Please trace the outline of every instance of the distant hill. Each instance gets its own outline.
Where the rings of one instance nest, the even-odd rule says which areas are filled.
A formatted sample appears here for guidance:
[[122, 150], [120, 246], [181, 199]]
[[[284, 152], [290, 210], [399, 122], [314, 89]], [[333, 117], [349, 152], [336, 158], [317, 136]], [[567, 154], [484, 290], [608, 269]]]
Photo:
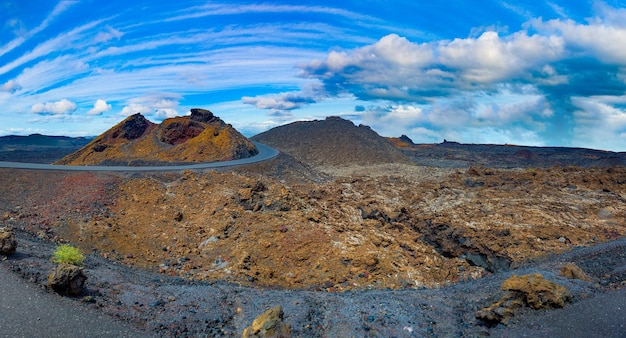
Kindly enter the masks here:
[[20, 148], [21, 149], [33, 146], [40, 147], [49, 147], [53, 148], [60, 147], [81, 147], [88, 143], [91, 139], [82, 137], [75, 138], [64, 136], [49, 136], [38, 134], [30, 134], [32, 135], [24, 136], [12, 135], [0, 137], [0, 150], [11, 150]]
[[316, 166], [338, 166], [350, 164], [364, 165], [388, 163], [410, 163], [409, 159], [405, 156], [386, 139], [380, 136], [369, 127], [362, 125], [357, 127], [350, 121], [337, 117], [329, 117], [324, 120], [297, 122], [274, 128], [251, 138], [254, 140], [266, 144], [286, 153], [305, 163]]
[[90, 142], [92, 138], [87, 138], [81, 137], [75, 138], [63, 136], [49, 136], [38, 134], [32, 134], [27, 136], [21, 136], [13, 135], [0, 137], [0, 161], [26, 162], [33, 163], [51, 163], [79, 149]]
[[91, 142], [76, 152], [71, 154], [56, 162], [56, 164], [71, 165], [146, 165], [209, 162], [230, 160], [250, 157], [258, 153], [254, 144], [211, 112], [203, 109], [192, 109], [190, 116], [177, 117], [164, 120], [161, 124], [156, 124], [149, 121], [141, 114], [132, 115], [97, 137]]
[[438, 167], [459, 168], [465, 168], [476, 165], [494, 168], [541, 168], [573, 166], [580, 167], [599, 167], [626, 166], [626, 153], [579, 148], [557, 147], [539, 147], [508, 145], [476, 144], [464, 144], [445, 140], [439, 144], [423, 144], [401, 145], [396, 143], [398, 149], [415, 163], [419, 165]]

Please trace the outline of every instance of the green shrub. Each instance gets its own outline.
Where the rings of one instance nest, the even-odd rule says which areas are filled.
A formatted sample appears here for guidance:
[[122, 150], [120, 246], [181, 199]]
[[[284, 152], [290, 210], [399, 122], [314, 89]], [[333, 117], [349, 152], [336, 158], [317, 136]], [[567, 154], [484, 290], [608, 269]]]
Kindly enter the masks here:
[[84, 256], [82, 252], [77, 248], [70, 245], [64, 245], [59, 246], [53, 254], [52, 261], [56, 263], [64, 263], [73, 265], [78, 266], [82, 266], [84, 260]]

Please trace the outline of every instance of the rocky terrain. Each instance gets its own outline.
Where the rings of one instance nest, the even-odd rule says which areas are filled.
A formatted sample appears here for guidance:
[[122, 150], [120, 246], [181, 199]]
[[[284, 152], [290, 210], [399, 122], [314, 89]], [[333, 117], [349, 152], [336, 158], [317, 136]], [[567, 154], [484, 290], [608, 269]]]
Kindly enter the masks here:
[[[301, 123], [281, 127], [253, 138], [279, 148], [284, 153], [268, 162], [214, 171], [186, 171], [178, 173], [145, 173], [47, 172], [1, 169], [0, 215], [4, 225], [15, 229], [23, 246], [9, 261], [13, 269], [36, 283], [41, 283], [52, 243], [68, 242], [91, 254], [86, 264], [90, 301], [103, 310], [158, 335], [184, 335], [239, 336], [257, 315], [276, 305], [282, 305], [293, 336], [421, 336], [498, 335], [513, 336], [515, 325], [539, 303], [568, 305], [611, 289], [622, 288], [626, 277], [626, 203], [626, 168], [622, 166], [542, 166], [503, 168], [498, 158], [467, 152], [480, 164], [458, 168], [457, 158], [444, 158], [454, 165], [416, 166], [401, 152], [412, 152], [410, 159], [418, 158], [416, 145], [393, 145], [369, 129], [337, 118]], [[524, 284], [526, 280], [563, 296], [551, 301]], [[571, 262], [585, 274], [570, 272], [560, 271]], [[526, 276], [503, 283], [514, 274]]]
[[224, 161], [249, 157], [259, 153], [253, 143], [208, 110], [200, 109], [191, 109], [191, 115], [166, 119], [160, 124], [154, 124], [138, 113], [129, 117], [104, 133], [97, 137], [83, 148], [54, 163], [65, 165], [145, 165]]

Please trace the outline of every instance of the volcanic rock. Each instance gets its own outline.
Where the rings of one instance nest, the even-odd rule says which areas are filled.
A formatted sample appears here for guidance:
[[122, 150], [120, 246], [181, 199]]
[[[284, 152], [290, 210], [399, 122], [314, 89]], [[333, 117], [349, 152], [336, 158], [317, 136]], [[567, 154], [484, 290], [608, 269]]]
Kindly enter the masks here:
[[17, 241], [15, 240], [15, 236], [13, 232], [10, 228], [4, 227], [0, 227], [0, 255], [8, 256], [13, 254], [16, 250], [17, 246]]
[[266, 132], [256, 135], [251, 139], [274, 147], [293, 156], [297, 159], [314, 166], [338, 166], [354, 164], [359, 165], [367, 165], [389, 163], [411, 163], [408, 159], [386, 139], [380, 136], [369, 127], [362, 125], [356, 126], [350, 121], [337, 117], [329, 117], [324, 120], [306, 121], [295, 122], [290, 124], [274, 128]]
[[410, 147], [415, 145], [411, 139], [406, 135], [402, 135], [399, 138], [393, 137], [387, 139], [396, 147], [403, 148]]
[[82, 268], [74, 265], [62, 263], [51, 269], [48, 275], [48, 287], [60, 294], [66, 295], [79, 296], [83, 291], [84, 284], [87, 278], [84, 274]]
[[571, 279], [577, 279], [585, 281], [592, 282], [593, 281], [591, 277], [583, 270], [574, 263], [570, 262], [561, 268], [560, 274], [565, 277]]
[[268, 337], [277, 338], [286, 338], [291, 337], [291, 327], [283, 321], [284, 314], [281, 306], [275, 306], [257, 317], [253, 322], [251, 326], [245, 329], [242, 336], [244, 338]]
[[253, 143], [208, 110], [193, 108], [190, 116], [177, 117], [166, 119], [160, 124], [152, 123], [139, 113], [131, 116], [99, 136], [84, 147], [56, 162], [56, 164], [71, 165], [131, 165], [164, 164], [223, 161], [244, 158], [256, 155], [258, 151]]
[[515, 313], [520, 308], [524, 306], [528, 306], [534, 309], [551, 308], [562, 308], [572, 297], [567, 288], [546, 279], [541, 274], [530, 274], [521, 276], [513, 275], [502, 283], [501, 287], [503, 291], [510, 291], [495, 303], [477, 312], [476, 317], [490, 325], [501, 323], [505, 324]]

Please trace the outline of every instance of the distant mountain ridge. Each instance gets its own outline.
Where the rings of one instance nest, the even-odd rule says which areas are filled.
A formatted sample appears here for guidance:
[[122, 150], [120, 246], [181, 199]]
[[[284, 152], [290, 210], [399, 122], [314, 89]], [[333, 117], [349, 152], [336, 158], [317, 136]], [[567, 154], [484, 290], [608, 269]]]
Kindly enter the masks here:
[[8, 148], [14, 149], [18, 147], [38, 146], [39, 147], [66, 147], [83, 146], [89, 142], [92, 138], [84, 137], [51, 136], [35, 133], [37, 134], [31, 134], [27, 136], [16, 135], [0, 136], [0, 149], [4, 150]]
[[65, 165], [142, 165], [192, 163], [221, 161], [245, 158], [256, 155], [258, 151], [252, 142], [246, 138], [235, 129], [208, 110], [193, 108], [190, 116], [169, 118], [158, 124], [149, 121], [141, 114], [132, 115], [97, 137], [84, 147], [54, 163]]
[[253, 140], [269, 145], [295, 157], [305, 163], [316, 166], [366, 165], [388, 163], [410, 163], [409, 159], [405, 156], [386, 139], [375, 132], [369, 127], [364, 125], [355, 126], [352, 122], [338, 117], [331, 116], [324, 120], [304, 121], [296, 122], [274, 128], [270, 130], [252, 137]]

